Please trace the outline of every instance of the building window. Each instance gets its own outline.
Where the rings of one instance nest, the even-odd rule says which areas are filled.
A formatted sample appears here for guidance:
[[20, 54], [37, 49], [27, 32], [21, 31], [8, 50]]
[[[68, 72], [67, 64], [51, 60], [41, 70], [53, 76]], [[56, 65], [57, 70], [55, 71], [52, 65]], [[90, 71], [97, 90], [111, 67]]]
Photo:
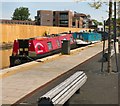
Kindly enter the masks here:
[[48, 50], [52, 50], [52, 43], [51, 42], [47, 42], [48, 48]]
[[50, 20], [47, 20], [48, 23]]
[[60, 21], [60, 24], [68, 24], [68, 23], [67, 19], [66, 21]]
[[68, 19], [68, 14], [66, 13], [60, 13], [60, 19]]
[[72, 22], [72, 25], [75, 26], [75, 22]]

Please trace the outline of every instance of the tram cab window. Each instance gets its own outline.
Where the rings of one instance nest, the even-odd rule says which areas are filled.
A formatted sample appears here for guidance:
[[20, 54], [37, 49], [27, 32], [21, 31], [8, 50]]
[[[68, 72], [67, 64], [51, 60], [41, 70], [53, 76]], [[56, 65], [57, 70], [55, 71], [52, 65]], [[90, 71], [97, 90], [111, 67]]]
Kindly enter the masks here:
[[59, 46], [60, 48], [60, 41], [58, 40], [56, 40], [58, 48]]
[[73, 42], [73, 38], [71, 36], [70, 38], [70, 42]]
[[79, 39], [79, 34], [77, 34], [77, 39]]
[[50, 50], [52, 50], [52, 43], [51, 42], [47, 42], [48, 48]]

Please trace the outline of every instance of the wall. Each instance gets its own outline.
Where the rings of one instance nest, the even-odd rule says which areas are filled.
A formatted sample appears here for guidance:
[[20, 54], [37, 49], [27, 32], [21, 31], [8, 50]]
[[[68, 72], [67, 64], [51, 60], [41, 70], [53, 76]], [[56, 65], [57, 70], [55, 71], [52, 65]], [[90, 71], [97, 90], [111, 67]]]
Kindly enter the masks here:
[[[46, 30], [48, 32], [51, 34], [53, 33], [54, 34], [63, 32], [67, 32], [71, 30], [71, 31], [75, 32], [76, 31], [84, 30], [82, 29], [84, 28], [71, 28], [59, 27], [43, 26], [27, 25], [11, 24], [0, 24], [0, 34], [1, 38], [0, 39], [0, 43], [7, 42], [5, 43], [11, 42], [15, 41], [13, 40], [20, 38], [18, 39], [22, 38], [20, 39], [24, 38], [28, 38], [38, 36], [42, 36]], [[83, 29], [85, 30], [89, 30], [90, 29]]]

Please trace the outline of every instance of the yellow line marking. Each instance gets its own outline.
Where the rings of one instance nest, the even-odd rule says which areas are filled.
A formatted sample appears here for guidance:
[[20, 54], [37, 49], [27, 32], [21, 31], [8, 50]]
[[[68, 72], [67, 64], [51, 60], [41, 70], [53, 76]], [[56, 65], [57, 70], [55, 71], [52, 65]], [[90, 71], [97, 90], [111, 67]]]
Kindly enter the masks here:
[[[9, 71], [1, 75], [0, 74], [0, 78], [5, 78], [12, 75], [20, 72], [27, 71], [29, 69], [33, 68], [33, 66], [38, 65], [37, 61], [36, 64], [31, 64], [27, 66], [23, 67], [24, 66], [21, 66], [17, 69], [14, 70], [14, 69], [11, 71]], [[39, 62], [39, 64], [40, 64], [40, 63]], [[9, 70], [9, 69], [8, 68], [8, 70]]]
[[[37, 62], [36, 60], [36, 63], [30, 64], [28, 62], [28, 65], [24, 67], [23, 66], [19, 66], [18, 69], [14, 69], [11, 71], [9, 71], [5, 73], [0, 75], [0, 79], [3, 78], [5, 78], [14, 74], [16, 74], [20, 72], [26, 71], [30, 71], [28, 70], [31, 69], [36, 66], [40, 65], [40, 64], [52, 61], [59, 58], [61, 55], [56, 56], [51, 58], [46, 59], [42, 62]], [[8, 70], [9, 70], [9, 69], [8, 68]]]

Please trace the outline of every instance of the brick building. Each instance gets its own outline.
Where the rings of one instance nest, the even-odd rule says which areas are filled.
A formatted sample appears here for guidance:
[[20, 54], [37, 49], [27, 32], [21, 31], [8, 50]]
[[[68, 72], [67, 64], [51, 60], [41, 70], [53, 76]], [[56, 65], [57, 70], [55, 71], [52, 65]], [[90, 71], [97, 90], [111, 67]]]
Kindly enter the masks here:
[[89, 26], [89, 21], [90, 21], [87, 15], [82, 13], [75, 13], [74, 16], [76, 18], [80, 18], [81, 16], [82, 22], [81, 20], [82, 23], [81, 24], [83, 28], [88, 28]]
[[53, 26], [66, 27], [72, 27], [72, 23], [73, 13], [72, 11], [53, 11]]
[[73, 17], [73, 24], [72, 22], [73, 27], [78, 28], [82, 28], [83, 26], [83, 18], [81, 17]]
[[82, 28], [87, 28], [90, 26], [88, 25], [87, 24], [87, 20], [88, 22], [87, 16], [85, 14], [75, 13], [71, 11], [68, 10], [64, 11], [59, 11], [43, 10], [38, 10], [37, 12], [37, 16], [35, 16], [35, 21], [29, 21], [13, 20], [0, 20], [0, 23], [13, 24], [19, 24], [30, 25], [34, 25], [49, 26], [54, 26], [63, 27], [67, 27]]
[[71, 11], [68, 10], [64, 11], [55, 11], [43, 10], [39, 10], [38, 9], [36, 18], [37, 24], [38, 25], [47, 26], [51, 26], [66, 27], [70, 27], [81, 28], [85, 26], [85, 27], [89, 27], [84, 25], [87, 23], [84, 23], [85, 19], [87, 19], [87, 16], [85, 14], [75, 13]]
[[46, 26], [53, 26], [53, 11], [47, 10], [41, 10], [37, 11], [37, 16], [35, 17], [37, 21], [37, 25]]

